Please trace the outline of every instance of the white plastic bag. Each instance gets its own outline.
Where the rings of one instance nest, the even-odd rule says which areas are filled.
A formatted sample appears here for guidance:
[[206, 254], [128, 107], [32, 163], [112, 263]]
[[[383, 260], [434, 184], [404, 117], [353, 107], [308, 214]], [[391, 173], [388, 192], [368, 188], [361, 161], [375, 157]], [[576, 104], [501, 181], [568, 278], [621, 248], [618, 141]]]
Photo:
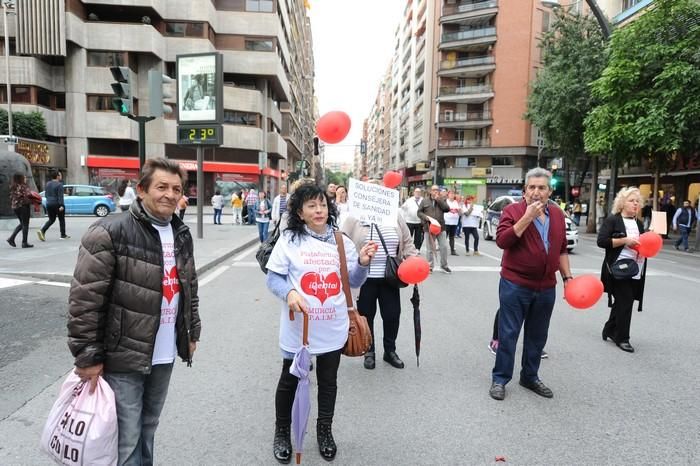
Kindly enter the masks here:
[[106, 381], [100, 376], [94, 393], [89, 395], [89, 383], [81, 381], [72, 371], [63, 384], [58, 398], [50, 412], [42, 434], [40, 448], [50, 456], [56, 463], [64, 465], [116, 465], [118, 456], [118, 428], [114, 393]]

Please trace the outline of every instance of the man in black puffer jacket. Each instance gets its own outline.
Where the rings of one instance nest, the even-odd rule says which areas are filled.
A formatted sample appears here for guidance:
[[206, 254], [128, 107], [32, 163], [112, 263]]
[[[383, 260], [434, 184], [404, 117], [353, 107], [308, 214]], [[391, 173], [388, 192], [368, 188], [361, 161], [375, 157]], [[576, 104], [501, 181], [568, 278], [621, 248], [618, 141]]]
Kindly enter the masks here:
[[84, 380], [89, 380], [93, 391], [98, 377], [102, 374], [115, 393], [119, 432], [119, 464], [152, 464], [154, 435], [166, 397], [172, 368], [177, 355], [190, 365], [201, 330], [198, 308], [197, 280], [193, 254], [193, 241], [188, 229], [174, 213], [183, 189], [184, 174], [176, 163], [163, 158], [146, 161], [137, 189], [139, 199], [131, 205], [129, 213], [101, 220], [92, 225], [82, 239], [69, 297], [69, 347], [75, 359], [76, 373]]

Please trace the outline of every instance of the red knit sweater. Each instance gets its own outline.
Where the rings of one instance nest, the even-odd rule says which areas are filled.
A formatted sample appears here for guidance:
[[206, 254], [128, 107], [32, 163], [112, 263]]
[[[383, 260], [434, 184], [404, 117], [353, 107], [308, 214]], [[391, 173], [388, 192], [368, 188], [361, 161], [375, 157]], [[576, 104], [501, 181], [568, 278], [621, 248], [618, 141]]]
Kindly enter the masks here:
[[549, 249], [548, 253], [533, 221], [523, 233], [521, 237], [516, 236], [513, 226], [524, 216], [527, 206], [524, 200], [522, 202], [511, 204], [504, 209], [497, 229], [497, 245], [504, 250], [501, 266], [501, 276], [514, 283], [535, 290], [542, 290], [556, 286], [556, 278], [555, 274], [559, 269], [559, 256], [567, 253], [566, 226], [562, 210], [552, 204], [548, 205], [549, 213]]

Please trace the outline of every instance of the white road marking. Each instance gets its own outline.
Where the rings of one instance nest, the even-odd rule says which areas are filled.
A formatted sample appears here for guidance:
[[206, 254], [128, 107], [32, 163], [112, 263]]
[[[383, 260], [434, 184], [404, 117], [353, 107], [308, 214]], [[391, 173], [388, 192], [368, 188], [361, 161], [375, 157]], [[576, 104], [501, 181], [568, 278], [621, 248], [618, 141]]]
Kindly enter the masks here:
[[258, 247], [260, 246], [256, 245], [251, 247], [237, 255], [233, 258], [233, 262], [235, 263], [240, 261], [247, 256], [258, 249]]
[[199, 280], [199, 286], [201, 287], [205, 286], [210, 282], [215, 279], [228, 270], [231, 267], [225, 265], [219, 267], [213, 271], [206, 274], [204, 279]]
[[39, 282], [35, 282], [35, 284], [52, 286], [61, 287], [65, 287], [69, 288], [72, 284], [63, 282], [45, 281], [37, 281]]
[[32, 281], [14, 279], [4, 278], [0, 277], [0, 289], [6, 288], [23, 285], [30, 283]]
[[[491, 255], [482, 251], [479, 251], [481, 256], [491, 259], [500, 263], [501, 262], [501, 258], [496, 256]], [[456, 240], [456, 244], [466, 251], [466, 245], [462, 243], [457, 243], [457, 238]], [[487, 241], [485, 240], [480, 239], [480, 243], [482, 241]]]
[[235, 262], [230, 266], [233, 267], [251, 267], [256, 268], [260, 266], [257, 262], [249, 261], [242, 261], [240, 262]]

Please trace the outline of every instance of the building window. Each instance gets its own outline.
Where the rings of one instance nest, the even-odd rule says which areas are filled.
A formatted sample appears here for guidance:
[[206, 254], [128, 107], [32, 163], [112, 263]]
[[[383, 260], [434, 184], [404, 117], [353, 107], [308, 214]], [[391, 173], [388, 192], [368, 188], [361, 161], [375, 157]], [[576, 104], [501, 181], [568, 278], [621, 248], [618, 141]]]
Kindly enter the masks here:
[[49, 91], [42, 88], [38, 88], [37, 93], [37, 104], [48, 108], [52, 108], [51, 100], [52, 102], [52, 93]]
[[224, 110], [224, 117], [223, 122], [226, 124], [238, 125], [253, 126], [258, 127], [258, 118], [257, 114], [253, 113], [242, 112], [230, 110]]
[[55, 96], [55, 109], [58, 110], [65, 110], [66, 106], [65, 93], [56, 93]]
[[274, 44], [272, 40], [249, 39], [245, 39], [245, 50], [252, 51], [257, 51], [270, 52], [274, 51]]
[[547, 11], [543, 11], [542, 14], [542, 32], [548, 32], [550, 29], [550, 13]]
[[622, 5], [622, 11], [624, 11], [630, 8], [631, 8], [642, 1], [643, 0], [623, 0]]
[[87, 111], [113, 111], [112, 102], [113, 96], [109, 95], [87, 95]]
[[13, 103], [24, 103], [31, 104], [32, 102], [31, 95], [31, 91], [30, 87], [26, 86], [12, 86], [12, 97]]
[[476, 165], [476, 158], [474, 157], [457, 157], [455, 160], [455, 167], [458, 168], [462, 168], [475, 167]]
[[127, 53], [125, 52], [97, 51], [87, 51], [87, 65], [97, 67], [126, 66], [128, 62]]
[[246, 11], [251, 12], [273, 12], [273, 8], [274, 4], [273, 0], [246, 0]]
[[166, 26], [165, 35], [173, 37], [191, 37], [200, 38], [205, 37], [204, 30], [204, 23], [198, 22], [197, 23], [191, 22], [166, 22]]
[[514, 161], [513, 157], [509, 156], [502, 156], [500, 157], [492, 157], [492, 166], [514, 166]]

